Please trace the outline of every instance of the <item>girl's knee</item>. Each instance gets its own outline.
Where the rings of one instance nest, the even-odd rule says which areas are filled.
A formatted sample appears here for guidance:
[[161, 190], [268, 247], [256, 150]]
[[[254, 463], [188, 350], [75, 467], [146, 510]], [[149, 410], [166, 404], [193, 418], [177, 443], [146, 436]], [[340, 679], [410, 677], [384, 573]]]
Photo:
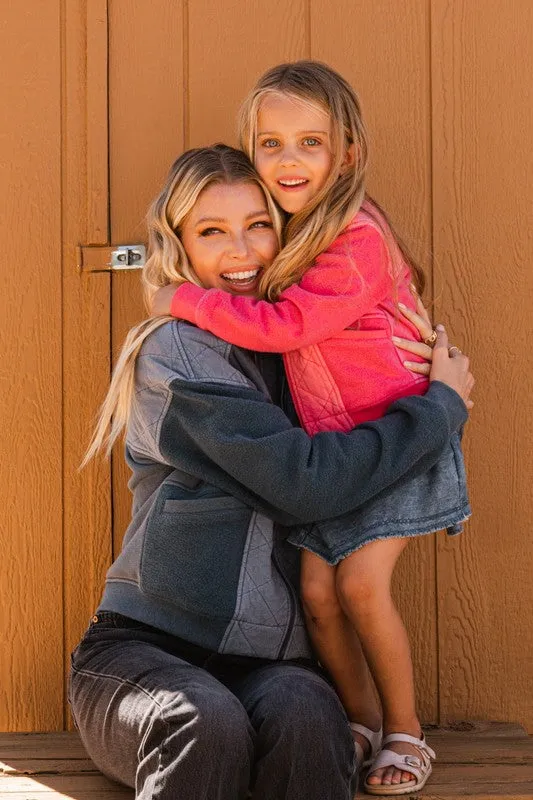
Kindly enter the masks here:
[[305, 614], [308, 619], [315, 621], [326, 619], [339, 615], [342, 611], [335, 589], [334, 583], [325, 583], [318, 578], [308, 577], [302, 580], [301, 587], [301, 599]]
[[372, 575], [366, 575], [356, 572], [345, 572], [339, 575], [337, 582], [337, 595], [341, 606], [345, 612], [350, 612], [350, 616], [360, 613], [367, 613], [383, 603], [384, 599], [390, 596], [390, 588], [388, 584], [381, 581]]

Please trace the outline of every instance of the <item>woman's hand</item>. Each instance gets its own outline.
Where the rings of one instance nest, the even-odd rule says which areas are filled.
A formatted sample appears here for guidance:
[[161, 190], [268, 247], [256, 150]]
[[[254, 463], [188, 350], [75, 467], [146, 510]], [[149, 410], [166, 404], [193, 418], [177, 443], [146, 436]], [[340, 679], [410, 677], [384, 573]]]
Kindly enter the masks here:
[[474, 385], [474, 378], [469, 369], [469, 359], [455, 346], [449, 347], [447, 335], [443, 325], [436, 325], [437, 338], [433, 350], [433, 360], [430, 373], [430, 381], [438, 380], [446, 384], [457, 392], [463, 400], [468, 409], [472, 408], [473, 404], [469, 398]]
[[170, 312], [172, 299], [180, 283], [172, 283], [158, 289], [154, 294], [151, 300], [150, 308], [150, 312], [152, 316], [170, 315]]
[[404, 305], [400, 303], [399, 308], [403, 316], [407, 318], [417, 329], [421, 335], [422, 341], [409, 340], [398, 337], [391, 337], [398, 348], [417, 355], [426, 360], [426, 363], [411, 361], [403, 361], [404, 365], [411, 371], [417, 373], [429, 376], [433, 357], [433, 348], [429, 345], [425, 344], [423, 340], [428, 339], [432, 336], [433, 331], [433, 327], [428, 314], [422, 302], [417, 294], [413, 292], [417, 306], [416, 313]]
[[[474, 379], [469, 369], [469, 360], [457, 347], [449, 346], [448, 339], [443, 326], [439, 325], [437, 329], [437, 340], [433, 346], [427, 344], [423, 341], [406, 340], [399, 337], [392, 337], [398, 348], [417, 355], [425, 359], [426, 363], [407, 361], [402, 362], [410, 371], [429, 376], [430, 380], [441, 380], [459, 393], [469, 410], [475, 405], [469, 398], [471, 392], [474, 385]], [[413, 288], [412, 292], [416, 302], [416, 312], [399, 303], [401, 313], [417, 328], [423, 340], [431, 339], [434, 330], [428, 314], [418, 294]], [[438, 363], [435, 363], [437, 342], [439, 344]]]

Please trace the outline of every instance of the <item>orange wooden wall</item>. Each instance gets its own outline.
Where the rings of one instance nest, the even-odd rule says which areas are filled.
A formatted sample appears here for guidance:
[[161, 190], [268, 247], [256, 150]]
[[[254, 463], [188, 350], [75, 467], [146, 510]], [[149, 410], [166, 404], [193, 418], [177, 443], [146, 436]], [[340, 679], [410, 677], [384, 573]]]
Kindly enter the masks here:
[[474, 517], [460, 539], [429, 537], [410, 546], [398, 572], [395, 589], [410, 631], [416, 666], [420, 708], [426, 722], [473, 718], [521, 721], [533, 731], [532, 584], [533, 564], [530, 531], [533, 509], [531, 358], [533, 278], [533, 101], [533, 5], [527, 0], [352, 0], [188, 0], [32, 0], [6, 6], [0, 37], [6, 64], [0, 78], [2, 109], [0, 175], [4, 212], [1, 219], [3, 290], [0, 294], [2, 377], [0, 486], [4, 495], [0, 539], [0, 730], [54, 730], [67, 726], [64, 683], [69, 651], [78, 639], [98, 599], [105, 570], [121, 538], [129, 512], [121, 458], [77, 472], [96, 408], [104, 393], [112, 358], [126, 329], [141, 315], [137, 275], [84, 274], [77, 269], [76, 245], [141, 241], [143, 214], [170, 162], [184, 147], [235, 140], [235, 117], [239, 102], [262, 70], [280, 61], [311, 57], [327, 61], [353, 82], [362, 99], [372, 143], [370, 189], [387, 208], [427, 269], [436, 318], [447, 322], [455, 341], [471, 354], [476, 374], [475, 406], [465, 440]]

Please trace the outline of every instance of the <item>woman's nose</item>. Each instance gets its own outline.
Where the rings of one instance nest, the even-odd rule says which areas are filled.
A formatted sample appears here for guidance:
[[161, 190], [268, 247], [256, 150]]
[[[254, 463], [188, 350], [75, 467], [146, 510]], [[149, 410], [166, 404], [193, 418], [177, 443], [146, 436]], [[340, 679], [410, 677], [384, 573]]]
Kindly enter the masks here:
[[249, 254], [250, 249], [248, 240], [247, 235], [243, 234], [241, 235], [237, 235], [232, 238], [231, 247], [231, 257], [237, 259], [246, 258]]

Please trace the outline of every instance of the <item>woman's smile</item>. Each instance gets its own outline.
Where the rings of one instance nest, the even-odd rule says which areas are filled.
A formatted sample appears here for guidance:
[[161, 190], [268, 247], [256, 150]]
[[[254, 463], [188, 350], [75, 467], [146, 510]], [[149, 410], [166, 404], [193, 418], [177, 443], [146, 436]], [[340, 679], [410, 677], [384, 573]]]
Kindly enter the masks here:
[[212, 184], [202, 192], [189, 215], [181, 226], [181, 239], [191, 266], [204, 288], [218, 288], [236, 294], [255, 295], [257, 291], [263, 270], [268, 268], [277, 254], [279, 246], [263, 192], [257, 184], [250, 183]]

